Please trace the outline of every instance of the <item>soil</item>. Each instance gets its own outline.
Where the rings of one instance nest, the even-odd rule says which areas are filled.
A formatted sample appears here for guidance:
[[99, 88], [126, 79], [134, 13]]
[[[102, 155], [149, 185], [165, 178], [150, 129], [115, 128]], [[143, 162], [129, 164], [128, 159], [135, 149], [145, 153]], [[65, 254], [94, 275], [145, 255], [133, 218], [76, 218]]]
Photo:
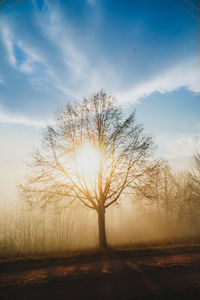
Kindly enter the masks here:
[[0, 299], [26, 299], [30, 300], [35, 299], [104, 299], [200, 299], [200, 245], [172, 247], [145, 249], [118, 249], [86, 255], [87, 254], [71, 257], [67, 257], [39, 259], [19, 260], [0, 262]]

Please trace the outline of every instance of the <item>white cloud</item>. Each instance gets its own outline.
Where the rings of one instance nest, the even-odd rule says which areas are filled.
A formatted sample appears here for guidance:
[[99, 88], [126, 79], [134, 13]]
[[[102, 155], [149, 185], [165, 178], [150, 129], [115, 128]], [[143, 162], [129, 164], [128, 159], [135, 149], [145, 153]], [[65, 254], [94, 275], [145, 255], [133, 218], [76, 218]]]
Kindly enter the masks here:
[[[41, 62], [41, 58], [34, 48], [32, 49], [26, 45], [25, 44], [25, 43], [15, 37], [14, 36], [10, 28], [1, 22], [1, 29], [0, 31], [2, 35], [3, 41], [7, 51], [9, 63], [20, 71], [26, 73], [32, 73], [34, 69], [34, 64], [37, 62]], [[14, 48], [15, 44], [22, 53], [24, 53], [24, 60], [20, 62], [21, 61], [17, 61], [17, 58], [14, 51]]]
[[200, 136], [198, 135], [192, 135], [194, 136], [182, 137], [177, 141], [177, 143], [178, 145], [185, 146], [189, 147], [193, 149], [199, 148], [200, 151]]
[[173, 136], [157, 137], [156, 140], [160, 150], [165, 154], [166, 158], [170, 158], [192, 156], [198, 151], [200, 151], [200, 135], [189, 135], [187, 136]]
[[16, 59], [14, 55], [13, 46], [13, 37], [11, 33], [7, 27], [2, 26], [2, 23], [1, 26], [1, 31], [3, 40], [7, 50], [8, 56], [9, 61], [11, 65], [15, 66], [16, 64]]
[[88, 4], [94, 6], [96, 5], [96, 0], [87, 0]]
[[18, 45], [26, 55], [26, 60], [21, 64], [19, 68], [20, 70], [21, 71], [25, 73], [32, 73], [34, 70], [35, 63], [42, 62], [43, 62], [43, 60], [36, 50], [27, 46], [24, 42], [20, 41], [19, 43], [18, 41]]
[[8, 125], [9, 124], [15, 125], [15, 124], [28, 126], [41, 127], [45, 127], [48, 123], [47, 121], [31, 119], [31, 118], [22, 115], [16, 114], [12, 114], [6, 111], [1, 108], [0, 109], [0, 124]]
[[44, 15], [40, 12], [38, 15], [37, 23], [40, 27], [40, 30], [48, 41], [56, 50], [57, 55], [62, 58], [62, 69], [65, 65], [66, 74], [64, 70], [61, 72], [57, 70], [50, 59], [46, 57], [46, 66], [48, 70], [49, 79], [52, 80], [53, 86], [72, 98], [79, 98], [84, 95], [86, 96], [103, 88], [112, 88], [111, 82], [118, 82], [117, 76], [107, 62], [101, 63], [97, 61], [93, 62], [87, 53], [86, 49], [79, 42], [79, 37], [74, 32], [63, 16], [59, 8], [51, 5], [49, 1], [48, 6], [48, 15]]
[[175, 66], [164, 72], [162, 72], [155, 77], [132, 88], [127, 91], [120, 91], [117, 93], [120, 99], [124, 102], [136, 103], [140, 99], [149, 96], [154, 93], [158, 92], [162, 94], [169, 92], [175, 91], [182, 87], [186, 87], [190, 91], [196, 93], [200, 93], [200, 67], [198, 63], [198, 59], [196, 58], [189, 61], [181, 63]]
[[[27, 40], [21, 35], [13, 30], [8, 22], [0, 21], [1, 28], [0, 31], [8, 56], [8, 61], [13, 67], [21, 72], [32, 75], [29, 79], [34, 88], [44, 89], [45, 86], [50, 86], [56, 88], [67, 96], [74, 99], [98, 90], [102, 88], [103, 84], [102, 80], [106, 75], [106, 70], [102, 68], [101, 72], [95, 68], [92, 68], [86, 56], [75, 44], [75, 39], [70, 29], [66, 29], [62, 22], [63, 20], [61, 12], [55, 6], [51, 7], [50, 3], [46, 4], [49, 13], [46, 15], [45, 11], [36, 12], [37, 16], [37, 23], [40, 27], [40, 30], [43, 32], [46, 43], [50, 49], [54, 48], [55, 52], [48, 55], [44, 55], [43, 51], [40, 51], [39, 44], [33, 48]], [[20, 62], [16, 58], [14, 49], [15, 45], [25, 54], [24, 60]], [[41, 76], [39, 73], [34, 73], [35, 63], [39, 63], [42, 70], [45, 70], [45, 76]], [[60, 69], [58, 65], [54, 64], [54, 54], [61, 58], [62, 64], [59, 60], [61, 67]], [[63, 67], [63, 66], [65, 65], [66, 74]]]
[[[198, 62], [195, 59], [183, 62], [171, 67], [166, 71], [162, 71], [157, 76], [145, 81], [124, 90], [122, 88], [118, 89], [117, 86], [121, 86], [121, 82], [120, 77], [113, 66], [111, 66], [107, 60], [103, 62], [99, 60], [93, 61], [89, 56], [86, 48], [80, 44], [79, 37], [73, 30], [60, 9], [58, 5], [52, 4], [50, 1], [45, 3], [46, 10], [36, 10], [35, 15], [36, 23], [40, 28], [40, 32], [44, 37], [44, 43], [35, 45], [30, 45], [30, 41], [26, 40], [25, 36], [21, 36], [20, 33], [13, 33], [9, 28], [9, 24], [1, 22], [1, 30], [3, 38], [8, 54], [10, 63], [16, 68], [23, 73], [32, 74], [29, 78], [33, 87], [43, 90], [45, 86], [57, 89], [67, 96], [71, 99], [78, 98], [88, 95], [101, 89], [102, 88], [115, 95], [123, 104], [128, 103], [136, 103], [141, 99], [150, 95], [156, 92], [163, 93], [171, 92], [185, 86], [189, 90], [195, 93], [200, 93], [200, 70]], [[25, 60], [18, 64], [13, 49], [16, 44], [25, 54]], [[34, 72], [36, 63], [39, 63], [42, 70], [45, 70], [45, 75], [38, 72]], [[87, 0], [91, 5], [95, 4], [97, 0]], [[56, 56], [56, 64], [55, 61], [55, 54]]]

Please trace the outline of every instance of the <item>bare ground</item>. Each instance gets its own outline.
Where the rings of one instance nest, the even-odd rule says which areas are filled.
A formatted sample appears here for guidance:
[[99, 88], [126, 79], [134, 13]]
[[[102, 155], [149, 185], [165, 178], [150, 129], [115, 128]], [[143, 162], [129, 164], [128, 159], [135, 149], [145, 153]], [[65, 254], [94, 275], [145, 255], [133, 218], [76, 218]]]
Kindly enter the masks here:
[[45, 299], [133, 299], [200, 299], [200, 243], [192, 246], [166, 247], [157, 247], [149, 249], [123, 249], [113, 250], [86, 255], [81, 255], [74, 257], [67, 257], [10, 261], [6, 262], [0, 262], [0, 299]]

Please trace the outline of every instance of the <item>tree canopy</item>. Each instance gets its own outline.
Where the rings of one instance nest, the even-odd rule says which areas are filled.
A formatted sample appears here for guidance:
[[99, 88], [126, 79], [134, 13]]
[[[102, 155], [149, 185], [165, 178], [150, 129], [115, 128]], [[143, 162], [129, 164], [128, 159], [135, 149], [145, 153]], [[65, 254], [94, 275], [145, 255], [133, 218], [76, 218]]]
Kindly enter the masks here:
[[57, 113], [56, 117], [55, 124], [46, 128], [43, 135], [43, 151], [36, 150], [33, 156], [33, 161], [31, 167], [31, 174], [27, 176], [26, 183], [21, 189], [27, 201], [33, 206], [44, 206], [51, 203], [60, 201], [64, 204], [73, 202], [77, 200], [87, 207], [96, 211], [98, 215], [99, 233], [99, 243], [101, 247], [106, 247], [105, 216], [105, 212], [107, 208], [118, 201], [125, 191], [138, 185], [146, 173], [150, 171], [152, 167], [150, 158], [154, 147], [152, 137], [144, 133], [143, 125], [136, 122], [135, 111], [125, 118], [121, 109], [117, 103], [116, 99], [102, 91], [88, 98], [84, 98], [83, 101], [69, 104], [62, 110]]

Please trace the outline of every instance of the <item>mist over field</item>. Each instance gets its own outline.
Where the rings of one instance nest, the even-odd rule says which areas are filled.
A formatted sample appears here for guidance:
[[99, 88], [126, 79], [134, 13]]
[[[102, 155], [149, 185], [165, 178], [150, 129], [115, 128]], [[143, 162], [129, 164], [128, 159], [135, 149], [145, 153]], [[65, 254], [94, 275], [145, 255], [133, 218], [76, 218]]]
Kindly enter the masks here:
[[[96, 214], [84, 207], [79, 205], [63, 209], [63, 208], [54, 207], [43, 209], [36, 209], [32, 210], [21, 202], [11, 206], [1, 206], [0, 239], [0, 257], [13, 256], [52, 254], [59, 254], [75, 251], [94, 249], [98, 248], [98, 230]], [[162, 220], [154, 209], [150, 209], [143, 207], [133, 196], [133, 199], [128, 199], [118, 206], [110, 208], [106, 213], [106, 226], [107, 238], [109, 246], [131, 247], [138, 244], [173, 243], [190, 239], [194, 240], [198, 240], [200, 236], [200, 223], [199, 218], [187, 222], [179, 221], [180, 223], [173, 225], [170, 221]]]

